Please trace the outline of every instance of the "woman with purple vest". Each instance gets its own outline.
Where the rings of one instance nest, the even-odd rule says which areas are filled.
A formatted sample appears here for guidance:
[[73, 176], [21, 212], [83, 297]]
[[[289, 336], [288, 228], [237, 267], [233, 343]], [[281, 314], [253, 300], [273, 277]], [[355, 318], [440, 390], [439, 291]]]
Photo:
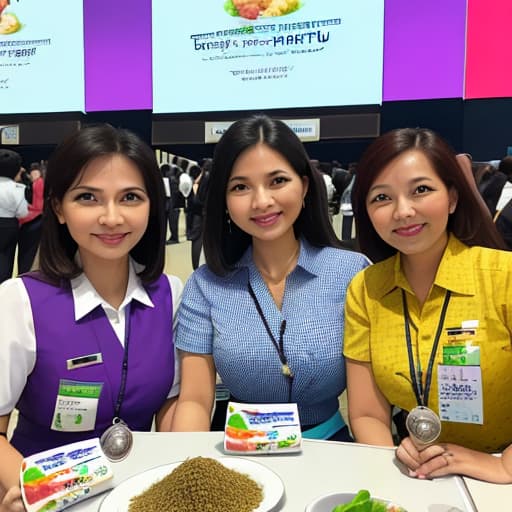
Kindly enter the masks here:
[[[20, 464], [24, 456], [68, 443], [99, 436], [118, 418], [134, 430], [149, 430], [155, 417], [157, 430], [169, 430], [179, 386], [173, 340], [173, 318], [182, 290], [182, 282], [176, 277], [163, 274], [165, 249], [165, 195], [159, 170], [153, 151], [133, 133], [106, 125], [84, 127], [61, 144], [49, 161], [45, 184], [45, 199], [38, 271], [4, 282], [0, 287], [0, 476], [0, 512], [23, 510], [18, 486]], [[9, 419], [15, 407], [19, 412], [17, 425], [10, 441], [6, 435]]]

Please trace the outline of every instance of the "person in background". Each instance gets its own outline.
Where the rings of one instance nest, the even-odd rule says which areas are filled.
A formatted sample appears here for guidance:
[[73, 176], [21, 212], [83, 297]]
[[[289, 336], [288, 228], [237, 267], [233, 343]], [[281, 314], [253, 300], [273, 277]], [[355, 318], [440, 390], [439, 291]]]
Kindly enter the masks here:
[[492, 217], [495, 215], [498, 201], [503, 187], [507, 180], [506, 176], [500, 171], [496, 170], [494, 166], [488, 163], [473, 163], [472, 166], [475, 180], [479, 191], [487, 206]]
[[330, 170], [317, 160], [312, 159], [314, 160], [310, 160], [313, 167], [322, 177], [325, 186], [327, 198], [328, 206], [329, 219], [332, 224], [332, 222], [334, 213], [333, 202], [334, 195], [336, 190], [333, 184], [331, 175]]
[[31, 270], [38, 248], [41, 235], [42, 217], [44, 198], [44, 181], [41, 172], [40, 164], [36, 163], [32, 163], [30, 167], [30, 176], [32, 183], [32, 200], [28, 206], [28, 215], [19, 219], [20, 227], [18, 242], [18, 254], [17, 258], [18, 274], [26, 273]]
[[497, 211], [495, 218], [495, 224], [498, 231], [500, 233], [504, 240], [508, 250], [512, 251], [512, 198], [506, 203], [504, 207]]
[[505, 182], [496, 206], [496, 211], [500, 211], [506, 207], [504, 206], [512, 200], [512, 155], [508, 155], [503, 157], [499, 163], [498, 170], [506, 176], [507, 181]]
[[179, 189], [180, 176], [183, 172], [180, 167], [172, 163], [168, 172], [170, 191], [170, 203], [168, 219], [169, 223], [170, 236], [166, 243], [169, 245], [179, 243], [179, 217], [181, 209], [185, 207], [185, 198]]
[[350, 183], [352, 176], [348, 171], [342, 167], [340, 163], [336, 159], [332, 163], [332, 183], [335, 189], [335, 192], [333, 198], [333, 211], [334, 215], [339, 214], [340, 210], [341, 202], [341, 198], [343, 193], [346, 188]]
[[195, 271], [199, 267], [200, 257], [202, 248], [203, 232], [203, 216], [210, 172], [211, 160], [207, 160], [199, 170], [200, 172], [195, 178], [191, 194], [189, 195], [187, 203], [187, 215], [190, 215], [190, 226], [189, 239], [191, 242], [191, 253], [192, 267]]
[[352, 162], [349, 167], [348, 171], [351, 177], [341, 196], [340, 203], [340, 210], [342, 214], [342, 226], [341, 239], [345, 241], [349, 241], [354, 239], [353, 234], [353, 221], [352, 194], [352, 190], [355, 179], [357, 164]]
[[15, 178], [20, 171], [22, 161], [20, 155], [12, 150], [0, 149], [0, 283], [12, 277], [13, 271], [16, 247], [18, 240], [19, 227], [18, 219], [28, 214], [28, 205], [25, 196], [25, 185], [15, 182]]
[[233, 123], [216, 145], [210, 176], [205, 214], [203, 240], [206, 263], [197, 269], [187, 282], [179, 311], [176, 344], [180, 351], [182, 385], [172, 429], [185, 431], [208, 430], [214, 401], [216, 372], [235, 400], [252, 403], [297, 402], [304, 437], [350, 441], [350, 435], [339, 412], [338, 396], [345, 390], [345, 373], [342, 349], [345, 291], [352, 277], [369, 263], [361, 254], [342, 250], [328, 217], [326, 191], [322, 176], [313, 169], [302, 143], [286, 123], [263, 116], [255, 116]]
[[[163, 274], [165, 245], [164, 191], [161, 176], [153, 151], [133, 133], [106, 125], [86, 126], [61, 143], [49, 161], [45, 182], [46, 194], [38, 271], [4, 282], [0, 287], [0, 439], [0, 506], [1, 512], [22, 510], [19, 485], [20, 464], [24, 456], [65, 444], [99, 436], [119, 417], [133, 430], [149, 431], [156, 414], [156, 429], [169, 429], [179, 385], [173, 341], [173, 318], [182, 290], [182, 282], [176, 277]], [[74, 392], [79, 405], [75, 411], [59, 405], [64, 383], [68, 394]], [[19, 411], [17, 425], [10, 441], [6, 436], [9, 419], [14, 407]], [[79, 398], [82, 392], [88, 395], [87, 403]], [[86, 355], [88, 363], [80, 362]]]
[[170, 168], [169, 164], [164, 163], [160, 165], [160, 170], [164, 187], [165, 197], [165, 220], [166, 226], [168, 221], [171, 204], [170, 197], [170, 180], [169, 176]]
[[29, 172], [23, 167], [21, 167], [18, 173], [14, 179], [18, 183], [22, 183], [25, 187], [25, 199], [29, 205], [32, 201], [32, 180]]
[[[459, 474], [493, 482], [512, 483], [512, 407], [509, 399], [512, 382], [512, 304], [510, 300], [512, 281], [512, 253], [501, 250], [503, 243], [489, 215], [483, 215], [478, 198], [449, 146], [435, 133], [426, 129], [398, 129], [382, 135], [371, 144], [360, 160], [352, 197], [360, 248], [375, 263], [356, 276], [349, 286], [346, 303], [344, 353], [346, 358], [349, 420], [356, 442], [392, 447], [391, 418], [392, 404], [410, 412], [417, 407], [427, 407], [440, 418], [440, 437], [422, 440], [411, 436], [404, 438], [397, 450], [397, 457], [408, 469], [411, 477], [430, 478], [451, 474]], [[491, 456], [495, 452], [502, 452], [502, 458]]]
[[[189, 168], [188, 173], [184, 173], [187, 176], [186, 181], [180, 182], [180, 190], [185, 197], [185, 210], [184, 208], [186, 223], [186, 239], [190, 241], [191, 240], [192, 220], [193, 216], [190, 207], [192, 200], [193, 186], [196, 180], [201, 173], [201, 167], [196, 164], [192, 164]], [[181, 175], [180, 178], [181, 181]]]

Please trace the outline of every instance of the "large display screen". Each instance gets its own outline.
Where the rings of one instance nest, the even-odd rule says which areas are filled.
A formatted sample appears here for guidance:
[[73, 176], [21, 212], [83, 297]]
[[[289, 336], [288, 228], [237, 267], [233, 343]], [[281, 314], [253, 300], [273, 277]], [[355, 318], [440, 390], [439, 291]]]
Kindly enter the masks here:
[[384, 0], [360, 0], [356, 2], [324, 0], [201, 0], [193, 2], [173, 2], [166, 0], [153, 0], [153, 112], [158, 113], [187, 112], [380, 104], [382, 99], [382, 75]]
[[0, 113], [22, 113], [80, 111], [84, 111], [83, 32], [82, 0], [51, 1], [31, 0], [0, 0]]
[[59, 2], [35, 0], [0, 0], [0, 114], [78, 111], [151, 110], [156, 113], [174, 113], [379, 104], [383, 101], [459, 98], [512, 97], [512, 70], [507, 64], [512, 56], [512, 47], [508, 42], [508, 25], [512, 17], [512, 1], [494, 0], [491, 10], [485, 0], [433, 0], [421, 3], [404, 0], [198, 0], [191, 2], [160, 0], [145, 3], [138, 0], [68, 0]]

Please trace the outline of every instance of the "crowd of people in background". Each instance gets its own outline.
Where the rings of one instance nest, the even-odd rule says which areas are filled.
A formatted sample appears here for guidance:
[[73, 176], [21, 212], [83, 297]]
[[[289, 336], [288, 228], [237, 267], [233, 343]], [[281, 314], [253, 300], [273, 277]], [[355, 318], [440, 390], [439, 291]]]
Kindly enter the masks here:
[[[205, 157], [200, 165], [185, 158], [174, 156], [170, 164], [161, 164], [160, 168], [166, 184], [167, 194], [167, 212], [169, 227], [168, 245], [179, 243], [179, 224], [180, 212], [184, 211], [185, 221], [186, 240], [191, 242], [192, 269], [195, 270], [199, 265], [202, 248], [202, 229], [208, 177], [212, 159]], [[485, 204], [508, 248], [512, 250], [512, 156], [506, 156], [499, 160], [494, 160], [483, 162], [471, 162], [471, 169], [476, 185]], [[329, 218], [332, 223], [336, 216], [340, 215], [338, 237], [343, 241], [344, 247], [354, 249], [358, 248], [352, 204], [352, 189], [356, 178], [357, 162], [341, 163], [337, 160], [327, 162], [311, 159], [312, 166], [321, 176], [324, 182], [327, 197]]]
[[[23, 167], [20, 155], [11, 150], [2, 150], [0, 161], [0, 230], [2, 234], [0, 245], [0, 282], [12, 276], [14, 268], [20, 274], [30, 271], [36, 261], [42, 225], [45, 162], [32, 162], [27, 168]], [[182, 157], [174, 156], [171, 161], [160, 165], [166, 193], [166, 221], [169, 235], [166, 241], [167, 246], [180, 243], [180, 215], [183, 211], [185, 222], [185, 240], [191, 242], [191, 261], [193, 270], [198, 268], [202, 251], [202, 228], [204, 221], [204, 211], [211, 158], [204, 158], [200, 164]], [[506, 156], [499, 160], [471, 163], [472, 172], [479, 192], [508, 248], [512, 251], [512, 156]], [[352, 206], [352, 189], [356, 176], [357, 162], [341, 163], [337, 160], [327, 162], [311, 159], [312, 166], [323, 178], [327, 197], [329, 217], [332, 223], [336, 215], [341, 215], [338, 236], [348, 248], [357, 248], [356, 232]], [[22, 190], [25, 201], [19, 200]]]
[[[35, 162], [31, 163], [28, 170], [22, 166], [22, 158], [17, 152], [1, 148], [0, 153], [0, 283], [11, 277], [16, 263], [18, 275], [31, 270], [37, 255], [41, 233], [44, 198], [44, 180], [45, 162]], [[16, 255], [17, 249], [17, 261], [15, 261]]]

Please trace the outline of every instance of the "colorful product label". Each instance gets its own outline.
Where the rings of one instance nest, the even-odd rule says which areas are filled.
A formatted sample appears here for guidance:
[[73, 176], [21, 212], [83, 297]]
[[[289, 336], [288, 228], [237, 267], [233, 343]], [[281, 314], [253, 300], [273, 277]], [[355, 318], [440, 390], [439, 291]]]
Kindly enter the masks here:
[[301, 445], [302, 437], [297, 407], [295, 403], [277, 404], [245, 404], [233, 402], [229, 402], [226, 418], [224, 441], [224, 450], [229, 453], [242, 453], [265, 454], [279, 452], [292, 452], [301, 451]]
[[58, 512], [86, 498], [91, 497], [112, 487], [112, 480], [113, 474], [111, 466], [101, 450], [98, 438], [73, 443], [35, 454], [23, 460], [20, 475], [20, 483], [23, 499], [27, 512]]

